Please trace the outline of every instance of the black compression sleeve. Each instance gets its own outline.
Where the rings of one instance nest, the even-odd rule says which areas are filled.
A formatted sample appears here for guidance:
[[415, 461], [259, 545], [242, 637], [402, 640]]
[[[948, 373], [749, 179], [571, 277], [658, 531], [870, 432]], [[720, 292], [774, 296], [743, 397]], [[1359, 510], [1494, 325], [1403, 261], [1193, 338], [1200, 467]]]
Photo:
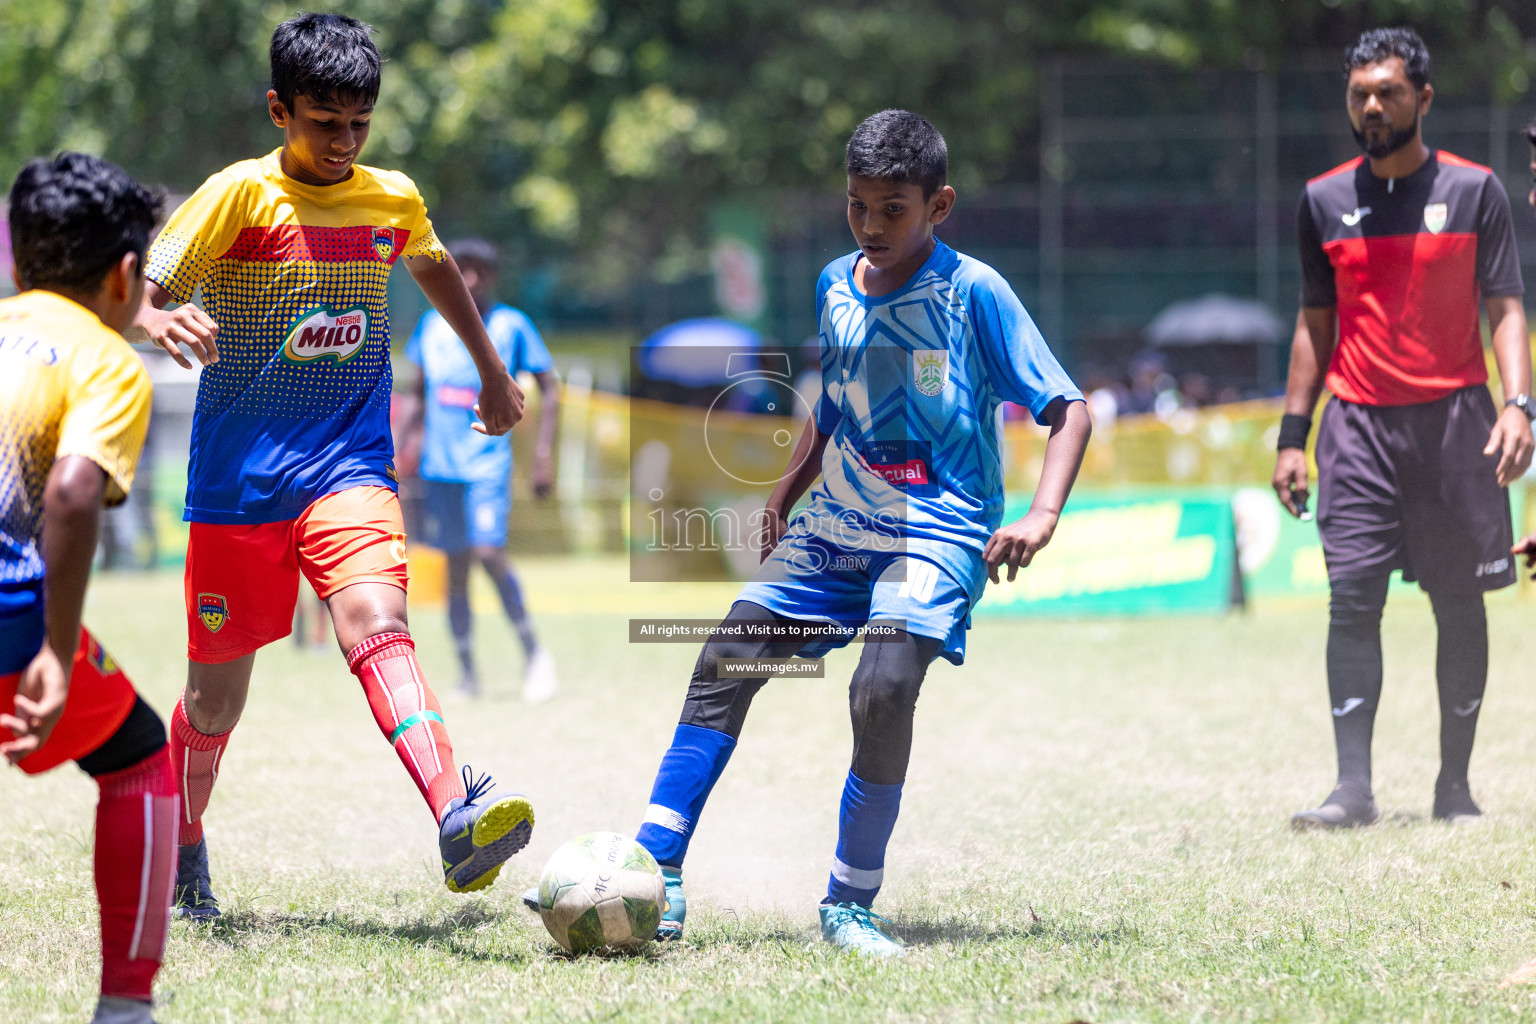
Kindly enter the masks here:
[[160, 717], [136, 694], [136, 701], [122, 725], [94, 751], [76, 760], [79, 767], [89, 775], [95, 777], [132, 767], [164, 747], [167, 741], [165, 729]]

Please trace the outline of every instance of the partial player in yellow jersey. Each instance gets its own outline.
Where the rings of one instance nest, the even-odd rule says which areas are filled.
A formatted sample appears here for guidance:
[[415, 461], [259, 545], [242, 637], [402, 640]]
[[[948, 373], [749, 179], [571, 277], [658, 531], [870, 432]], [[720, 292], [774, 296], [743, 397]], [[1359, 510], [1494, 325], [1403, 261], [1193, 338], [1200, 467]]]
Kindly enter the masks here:
[[415, 657], [406, 617], [406, 537], [397, 495], [388, 413], [392, 385], [386, 282], [398, 259], [463, 340], [479, 372], [478, 430], [502, 435], [521, 418], [523, 397], [499, 358], [459, 271], [435, 236], [419, 191], [407, 176], [358, 164], [380, 87], [380, 58], [367, 25], [339, 14], [303, 14], [279, 25], [271, 41], [270, 119], [282, 132], [282, 148], [215, 173], [170, 219], [149, 253], [146, 299], [138, 321], [155, 343], [188, 367], [184, 346], [203, 364], [192, 431], [185, 517], [191, 522], [185, 577], [189, 667], [187, 687], [172, 716], [171, 758], [183, 800], [176, 899], [181, 916], [215, 917], [202, 818], [233, 729], [245, 705], [257, 650], [289, 634], [301, 575], [329, 607], [339, 645], [365, 693], [374, 716], [437, 819], [445, 883], [455, 893], [482, 889], [529, 839], [534, 818], [529, 800], [457, 769], [441, 709]]
[[178, 805], [163, 723], [81, 622], [102, 505], [123, 502], [131, 485], [150, 416], [150, 383], [141, 363], [120, 334], [131, 325], [143, 297], [143, 258], [160, 202], [116, 166], [93, 157], [68, 152], [51, 161], [35, 160], [23, 167], [10, 192], [9, 223], [19, 295], [0, 301], [0, 756], [32, 775], [73, 759], [100, 787], [95, 826], [94, 870], [101, 922], [101, 988], [94, 1021], [100, 1024], [150, 1023], [152, 983], [160, 965], [168, 927]]

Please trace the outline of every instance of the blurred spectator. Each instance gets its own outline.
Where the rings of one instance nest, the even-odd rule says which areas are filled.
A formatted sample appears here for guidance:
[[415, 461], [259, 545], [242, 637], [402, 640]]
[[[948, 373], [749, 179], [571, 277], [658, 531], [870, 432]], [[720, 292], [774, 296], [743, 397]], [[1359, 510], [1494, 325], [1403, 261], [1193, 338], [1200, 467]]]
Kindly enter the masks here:
[[1183, 408], [1196, 408], [1212, 404], [1213, 397], [1211, 379], [1203, 373], [1191, 372], [1185, 374], [1179, 382], [1178, 388]]
[[[1145, 351], [1134, 358], [1130, 365], [1131, 385], [1124, 404], [1120, 410], [1121, 414], [1142, 414], [1157, 411], [1159, 407], [1159, 396], [1176, 390], [1176, 382], [1169, 373], [1166, 359], [1159, 352]], [[1166, 398], [1161, 404], [1167, 406]]]
[[1090, 415], [1096, 427], [1103, 428], [1113, 424], [1126, 404], [1128, 392], [1124, 385], [1112, 375], [1100, 368], [1094, 368], [1084, 374], [1083, 379]]

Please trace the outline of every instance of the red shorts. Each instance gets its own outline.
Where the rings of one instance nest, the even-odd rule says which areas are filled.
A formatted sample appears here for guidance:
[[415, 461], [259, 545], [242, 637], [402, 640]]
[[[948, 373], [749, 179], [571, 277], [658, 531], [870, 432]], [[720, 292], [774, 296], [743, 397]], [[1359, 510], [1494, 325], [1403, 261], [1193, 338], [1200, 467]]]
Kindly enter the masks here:
[[[82, 628], [80, 646], [74, 658], [70, 687], [63, 714], [43, 746], [19, 762], [18, 766], [28, 774], [39, 774], [70, 760], [76, 760], [93, 752], [114, 734], [126, 719], [136, 702], [136, 693], [130, 681], [90, 633]], [[0, 707], [11, 713], [21, 672], [0, 676]], [[0, 726], [0, 741], [15, 738], [9, 729]]]
[[400, 504], [394, 491], [382, 486], [354, 487], [319, 498], [296, 519], [257, 525], [191, 524], [184, 579], [188, 629], [188, 655], [191, 661], [213, 664], [235, 660], [291, 633], [301, 572], [323, 601], [348, 585], [365, 582], [383, 583], [407, 589], [406, 538]]

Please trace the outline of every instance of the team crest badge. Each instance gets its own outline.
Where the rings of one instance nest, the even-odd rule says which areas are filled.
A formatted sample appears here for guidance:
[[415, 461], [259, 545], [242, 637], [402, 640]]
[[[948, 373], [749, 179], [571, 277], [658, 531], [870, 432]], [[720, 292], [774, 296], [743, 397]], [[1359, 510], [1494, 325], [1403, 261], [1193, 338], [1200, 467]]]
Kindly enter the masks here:
[[88, 641], [86, 656], [89, 662], [102, 677], [110, 676], [120, 672], [120, 668], [115, 661], [92, 636]]
[[938, 396], [948, 384], [948, 358], [949, 354], [947, 350], [921, 350], [913, 352], [913, 369], [914, 385], [920, 394], [926, 396]]
[[1424, 222], [1427, 229], [1434, 234], [1440, 233], [1446, 225], [1448, 218], [1448, 207], [1446, 203], [1435, 203], [1426, 205], [1424, 213]]
[[210, 593], [199, 593], [198, 598], [198, 607], [200, 619], [209, 631], [215, 633], [221, 630], [230, 617], [226, 599], [221, 595]]
[[395, 239], [393, 229], [375, 227], [372, 234], [372, 242], [374, 250], [380, 259], [386, 263], [391, 262], [395, 253]]

